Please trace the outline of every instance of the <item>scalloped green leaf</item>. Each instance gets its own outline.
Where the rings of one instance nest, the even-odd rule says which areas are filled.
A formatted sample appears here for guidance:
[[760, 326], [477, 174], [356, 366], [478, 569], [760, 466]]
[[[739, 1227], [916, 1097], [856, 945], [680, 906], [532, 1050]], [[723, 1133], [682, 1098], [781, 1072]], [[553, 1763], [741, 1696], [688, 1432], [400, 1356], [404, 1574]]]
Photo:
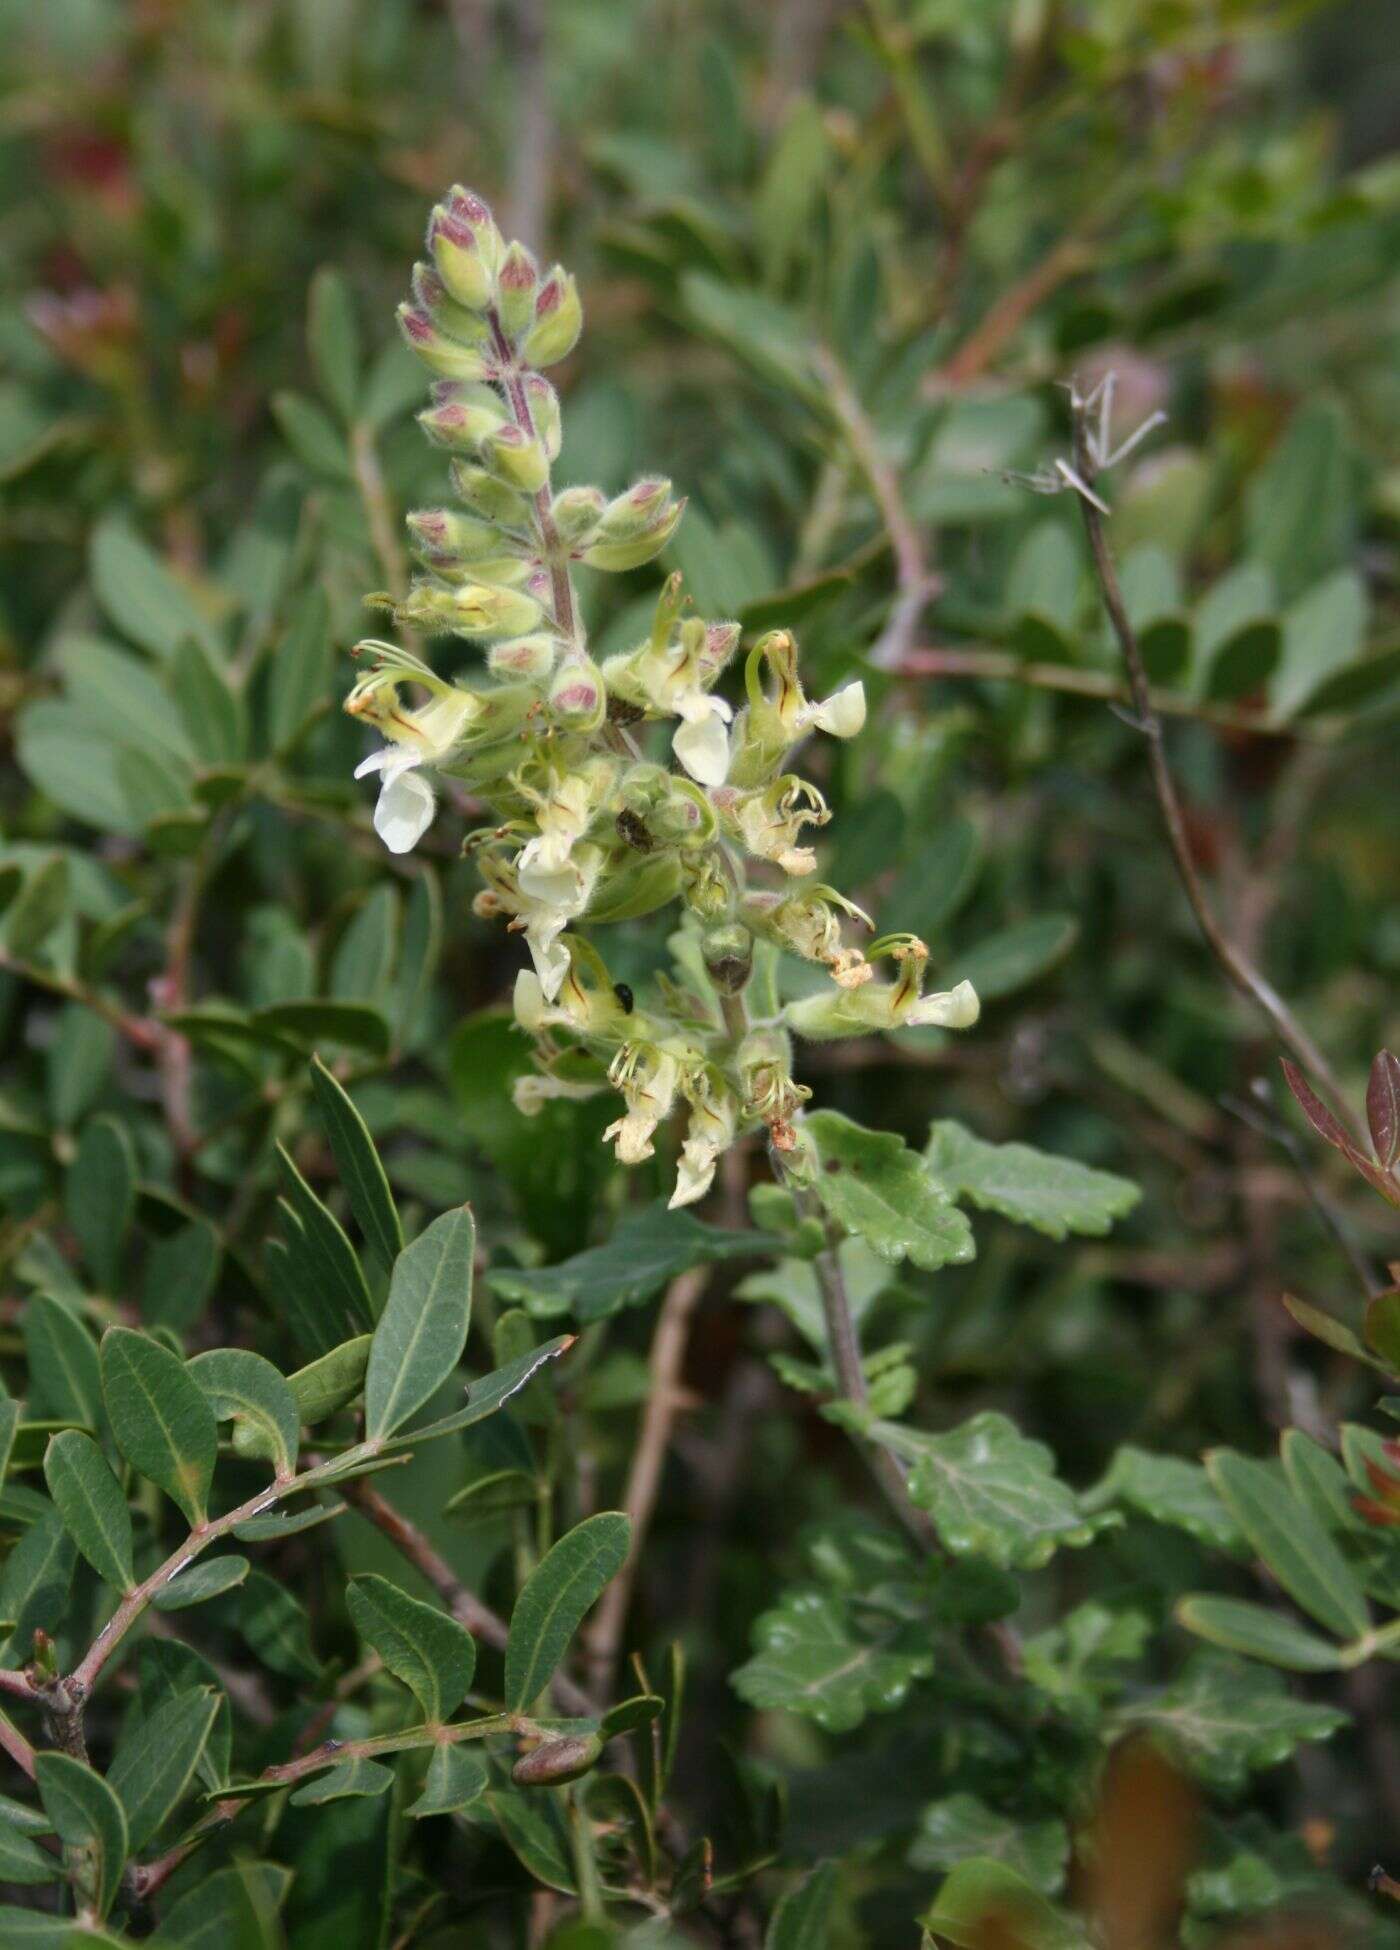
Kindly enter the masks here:
[[869, 1131], [834, 1111], [819, 1111], [806, 1119], [804, 1129], [816, 1145], [819, 1163], [813, 1187], [828, 1213], [849, 1232], [861, 1236], [881, 1258], [894, 1265], [907, 1258], [927, 1271], [972, 1260], [975, 1250], [970, 1224], [920, 1158], [895, 1134]]
[[1232, 1794], [1243, 1788], [1250, 1773], [1281, 1764], [1303, 1743], [1325, 1739], [1348, 1722], [1345, 1712], [1294, 1696], [1281, 1675], [1244, 1660], [1204, 1650], [1194, 1655], [1177, 1679], [1150, 1698], [1132, 1703], [1119, 1715], [1124, 1725], [1150, 1729], [1189, 1770], [1213, 1789]]
[[828, 1732], [846, 1732], [860, 1724], [870, 1712], [890, 1712], [903, 1703], [913, 1682], [932, 1671], [933, 1660], [926, 1633], [897, 1618], [878, 1613], [863, 1613], [853, 1600], [834, 1593], [803, 1588], [786, 1594], [777, 1607], [761, 1615], [753, 1627], [754, 1655], [731, 1675], [731, 1684], [749, 1704], [762, 1709], [782, 1709], [810, 1718]]
[[1124, 1178], [1017, 1143], [996, 1144], [983, 1141], [950, 1119], [934, 1123], [924, 1156], [934, 1178], [954, 1201], [965, 1199], [980, 1209], [993, 1211], [1058, 1241], [1070, 1234], [1102, 1236], [1140, 1201], [1139, 1188]]

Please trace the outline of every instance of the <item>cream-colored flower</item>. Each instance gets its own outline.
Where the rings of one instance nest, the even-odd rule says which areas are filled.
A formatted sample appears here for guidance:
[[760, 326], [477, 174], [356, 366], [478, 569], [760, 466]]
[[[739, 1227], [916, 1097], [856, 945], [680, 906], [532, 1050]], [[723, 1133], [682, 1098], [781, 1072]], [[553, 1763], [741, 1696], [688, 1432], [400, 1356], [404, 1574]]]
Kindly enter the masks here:
[[[435, 794], [422, 769], [443, 765], [462, 744], [469, 727], [483, 710], [478, 695], [439, 679], [425, 664], [390, 645], [371, 641], [358, 647], [375, 658], [374, 668], [354, 687], [344, 707], [348, 713], [374, 726], [391, 742], [367, 756], [355, 770], [356, 779], [377, 772], [380, 776], [380, 791], [374, 815], [375, 830], [393, 853], [410, 852], [430, 825], [435, 811]], [[420, 685], [431, 692], [431, 702], [415, 711], [399, 704], [398, 687], [405, 682]]]
[[803, 999], [787, 1005], [782, 1018], [795, 1032], [815, 1040], [874, 1033], [899, 1028], [930, 1026], [958, 1029], [969, 1028], [979, 1019], [980, 1003], [971, 982], [962, 981], [949, 991], [921, 994], [922, 979], [928, 956], [927, 947], [914, 936], [894, 936], [874, 945], [870, 959], [886, 954], [897, 962], [899, 973], [895, 982], [867, 985]]
[[638, 1164], [655, 1153], [652, 1138], [658, 1125], [670, 1111], [682, 1078], [682, 1066], [675, 1053], [661, 1045], [633, 1042], [620, 1048], [609, 1070], [609, 1080], [623, 1097], [627, 1107], [625, 1114], [603, 1132], [604, 1141], [616, 1140], [616, 1156], [621, 1163]]
[[684, 694], [677, 699], [675, 707], [682, 720], [672, 739], [672, 748], [677, 759], [693, 779], [702, 785], [715, 786], [723, 784], [729, 768], [729, 723], [732, 717], [731, 707], [724, 700], [697, 690]]
[[678, 1165], [676, 1184], [668, 1204], [672, 1210], [697, 1202], [708, 1192], [714, 1179], [719, 1159], [733, 1142], [738, 1130], [739, 1104], [721, 1080], [706, 1067], [697, 1071], [693, 1079], [682, 1087], [690, 1105], [690, 1118]]
[[815, 870], [816, 854], [810, 847], [799, 844], [804, 827], [824, 824], [831, 818], [824, 799], [815, 786], [789, 773], [763, 791], [728, 794], [717, 802], [722, 815], [732, 822], [738, 836], [751, 854], [773, 861], [791, 876], [803, 876]]
[[512, 1086], [512, 1096], [515, 1107], [525, 1116], [532, 1117], [539, 1114], [547, 1102], [556, 1100], [585, 1101], [597, 1095], [604, 1086], [600, 1083], [571, 1081], [548, 1072], [530, 1072], [516, 1078]]

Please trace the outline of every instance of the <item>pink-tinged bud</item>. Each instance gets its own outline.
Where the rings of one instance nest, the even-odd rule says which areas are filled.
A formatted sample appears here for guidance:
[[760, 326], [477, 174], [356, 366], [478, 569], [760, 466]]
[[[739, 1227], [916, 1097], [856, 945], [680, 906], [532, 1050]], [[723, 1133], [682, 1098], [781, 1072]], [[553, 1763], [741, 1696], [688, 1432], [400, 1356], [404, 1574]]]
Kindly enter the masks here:
[[557, 265], [539, 289], [535, 302], [534, 321], [524, 339], [522, 350], [526, 363], [538, 367], [550, 365], [565, 357], [577, 341], [582, 325], [582, 308], [575, 281]]
[[523, 244], [514, 241], [509, 246], [502, 261], [497, 280], [502, 324], [510, 337], [515, 340], [532, 322], [535, 315], [535, 299], [539, 278], [539, 270], [533, 256]]
[[412, 301], [417, 308], [427, 313], [440, 330], [464, 344], [486, 348], [493, 344], [489, 321], [483, 316], [468, 310], [451, 298], [441, 278], [431, 265], [420, 262], [415, 266], [411, 281]]
[[485, 387], [465, 389], [455, 394], [440, 385], [434, 389], [435, 404], [418, 415], [419, 423], [434, 443], [461, 451], [472, 451], [502, 431], [513, 431], [498, 398]]
[[449, 472], [454, 490], [463, 503], [477, 514], [501, 528], [528, 534], [531, 528], [531, 511], [527, 502], [519, 493], [484, 467], [457, 458], [450, 461]]
[[480, 381], [492, 375], [494, 367], [481, 350], [460, 343], [438, 329], [427, 311], [403, 303], [396, 314], [405, 340], [411, 349], [433, 373], [451, 380]]
[[551, 462], [558, 457], [562, 439], [562, 426], [559, 399], [554, 387], [539, 374], [531, 373], [526, 377], [525, 390], [535, 430]]
[[550, 461], [542, 441], [528, 437], [515, 424], [504, 424], [483, 445], [483, 459], [492, 472], [510, 485], [527, 493], [536, 493], [548, 482]]
[[491, 645], [487, 658], [488, 668], [496, 675], [543, 683], [553, 669], [556, 645], [554, 638], [543, 632]]
[[556, 671], [548, 699], [551, 712], [570, 731], [593, 731], [603, 723], [606, 706], [606, 693], [602, 676], [596, 665], [586, 659], [575, 659], [564, 664]]
[[431, 218], [427, 242], [434, 264], [450, 297], [471, 312], [482, 312], [488, 307], [494, 294], [492, 268], [486, 263], [471, 226], [439, 205]]
[[605, 497], [597, 487], [580, 486], [566, 489], [554, 497], [551, 513], [555, 528], [561, 540], [569, 547], [576, 548], [593, 538], [606, 505]]

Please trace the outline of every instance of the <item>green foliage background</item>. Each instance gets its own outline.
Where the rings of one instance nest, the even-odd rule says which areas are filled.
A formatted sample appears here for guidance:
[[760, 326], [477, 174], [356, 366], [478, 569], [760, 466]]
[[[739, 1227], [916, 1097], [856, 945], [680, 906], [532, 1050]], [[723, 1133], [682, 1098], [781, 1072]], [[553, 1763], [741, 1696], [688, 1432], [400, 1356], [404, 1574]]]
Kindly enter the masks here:
[[[1184, 1941], [1305, 1898], [1377, 1945], [1396, 1936], [1362, 1878], [1393, 1849], [1398, 1796], [1388, 1665], [1294, 1678], [1201, 1649], [1176, 1612], [1185, 1595], [1299, 1605], [1344, 1637], [1306, 1567], [1289, 1581], [1240, 1509], [1286, 1481], [1230, 1474], [1293, 1428], [1287, 1483], [1322, 1482], [1345, 1531], [1354, 1487], [1325, 1473], [1343, 1421], [1376, 1424], [1366, 1369], [1295, 1329], [1285, 1290], [1355, 1326], [1395, 1242], [1387, 1211], [1302, 1127], [1279, 1083], [1275, 1049], [1205, 953], [1172, 872], [1073, 505], [1023, 483], [1069, 447], [1062, 380], [1116, 367], [1127, 428], [1160, 404], [1170, 423], [1109, 479], [1110, 533], [1163, 708], [1196, 858], [1226, 925], [1260, 960], [1360, 1103], [1372, 1052], [1394, 1034], [1400, 917], [1391, 754], [1400, 702], [1397, 58], [1365, 9], [1130, 0], [884, 0], [861, 5], [221, 0], [0, 3], [0, 688], [6, 732], [0, 923], [0, 1353], [18, 1432], [0, 1504], [12, 1670], [43, 1628], [71, 1666], [106, 1613], [97, 1572], [82, 1564], [56, 1603], [36, 1546], [63, 1534], [45, 1493], [43, 1423], [89, 1428], [129, 1461], [138, 1556], [178, 1534], [102, 1390], [96, 1336], [140, 1327], [175, 1354], [256, 1349], [286, 1375], [375, 1326], [400, 1244], [469, 1200], [479, 1229], [471, 1377], [581, 1328], [580, 1342], [501, 1417], [421, 1449], [382, 1491], [503, 1618], [549, 1531], [622, 1501], [644, 1403], [656, 1294], [691, 1263], [714, 1264], [682, 1368], [685, 1393], [626, 1627], [656, 1689], [678, 1639], [689, 1670], [648, 1940], [894, 1945], [942, 1901], [962, 1860], [999, 1857], [1056, 1900], [1109, 1744], [1130, 1727], [1165, 1728], [1204, 1796]], [[437, 496], [442, 467], [411, 421], [424, 383], [391, 327], [428, 204], [454, 178], [491, 194], [504, 226], [579, 276], [587, 331], [560, 378], [567, 439], [555, 479], [622, 487], [657, 467], [691, 500], [667, 555], [705, 613], [797, 632], [814, 694], [864, 675], [872, 723], [827, 751], [824, 876], [931, 944], [940, 987], [970, 976], [985, 1012], [967, 1037], [922, 1030], [806, 1050], [801, 1073], [822, 1110], [901, 1137], [976, 1215], [977, 1259], [931, 1272], [856, 1235], [841, 1250], [881, 1395], [960, 1574], [929, 1586], [830, 1417], [812, 1274], [751, 1152], [734, 1162], [695, 1233], [656, 1225], [670, 1160], [622, 1173], [600, 1141], [605, 1105], [511, 1106], [527, 1054], [504, 1009], [519, 949], [469, 911], [476, 882], [446, 818], [410, 859], [384, 853], [352, 775], [364, 738], [338, 710], [369, 591], [403, 586], [402, 512]], [[403, 1775], [317, 1808], [260, 1802], [144, 1906], [121, 1897], [112, 1927], [178, 1944], [217, 1900], [250, 1944], [520, 1942], [537, 1885], [536, 1930], [574, 1928], [567, 1837], [518, 1790], [495, 1812], [405, 1820]], [[276, 1765], [373, 1640], [346, 1606], [346, 1577], [376, 1574], [431, 1600], [387, 1533], [358, 1514], [268, 1544], [187, 1631], [235, 1706], [234, 1776]], [[1141, 1185], [1139, 1204], [1005, 1185], [964, 1134], [1058, 1154]], [[962, 1442], [987, 1480], [1038, 1485], [1049, 1539], [940, 1505], [941, 1469]], [[659, 578], [652, 567], [586, 590], [595, 647], [625, 649], [643, 632]], [[1008, 1712], [978, 1633], [1013, 1605], [1026, 1660]], [[889, 670], [888, 649], [911, 532], [936, 587]], [[1400, 1591], [1385, 1532], [1341, 1543], [1315, 1519], [1384, 1608]], [[611, 973], [640, 985], [664, 957], [662, 924], [610, 932]], [[403, 1699], [383, 1678], [341, 1706], [337, 1733], [372, 1738]], [[131, 1703], [112, 1683], [88, 1715], [92, 1757], [105, 1773]], [[393, 1188], [381, 1198], [355, 1123], [310, 1065], [317, 1050], [348, 1090]], [[1345, 1457], [1361, 1490], [1377, 1436], [1353, 1432]], [[224, 1435], [218, 1484], [255, 1467]], [[606, 1928], [640, 1931], [646, 1908], [617, 1901]]]

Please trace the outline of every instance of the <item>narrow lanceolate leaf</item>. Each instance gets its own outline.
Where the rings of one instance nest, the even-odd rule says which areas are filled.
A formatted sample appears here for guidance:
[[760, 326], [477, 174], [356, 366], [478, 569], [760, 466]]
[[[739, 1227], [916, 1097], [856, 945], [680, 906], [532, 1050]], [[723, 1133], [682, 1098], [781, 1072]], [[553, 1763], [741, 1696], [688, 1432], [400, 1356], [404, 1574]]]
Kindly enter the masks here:
[[127, 1826], [122, 1804], [106, 1781], [81, 1761], [60, 1752], [42, 1752], [35, 1757], [35, 1782], [41, 1801], [64, 1847], [66, 1860], [83, 1904], [91, 1908], [99, 1920], [105, 1919], [117, 1894], [128, 1851]]
[[1369, 1078], [1366, 1105], [1368, 1124], [1378, 1163], [1385, 1169], [1390, 1170], [1400, 1158], [1400, 1057], [1384, 1048], [1375, 1056]]
[[1126, 1725], [1148, 1727], [1159, 1736], [1191, 1771], [1216, 1791], [1235, 1795], [1245, 1786], [1248, 1773], [1279, 1765], [1302, 1743], [1325, 1739], [1347, 1723], [1345, 1712], [1296, 1698], [1279, 1675], [1253, 1664], [1213, 1652], [1199, 1652], [1169, 1687], [1124, 1709], [1122, 1719]]
[[125, 1812], [130, 1851], [137, 1852], [153, 1839], [188, 1791], [220, 1707], [220, 1695], [210, 1687], [171, 1694], [120, 1741], [107, 1774], [107, 1782], [121, 1800]]
[[286, 1211], [292, 1221], [284, 1228], [294, 1276], [308, 1291], [303, 1298], [314, 1303], [323, 1324], [328, 1347], [373, 1326], [373, 1308], [367, 1282], [346, 1233], [328, 1209], [311, 1189], [284, 1148], [278, 1146], [278, 1157], [286, 1190]]
[[74, 1543], [99, 1576], [126, 1593], [134, 1583], [132, 1525], [126, 1499], [98, 1445], [83, 1432], [70, 1430], [53, 1437], [45, 1454], [44, 1471], [50, 1494]]
[[135, 1469], [167, 1493], [194, 1526], [204, 1520], [217, 1452], [217, 1427], [207, 1398], [177, 1356], [133, 1329], [110, 1328], [103, 1339], [100, 1352], [102, 1383], [109, 1422], [119, 1449]]
[[339, 1176], [362, 1234], [387, 1272], [404, 1246], [401, 1223], [384, 1168], [364, 1120], [341, 1085], [317, 1057], [311, 1064], [311, 1077], [321, 1118], [336, 1161]]
[[992, 1144], [979, 1139], [952, 1120], [935, 1122], [924, 1156], [933, 1175], [952, 1199], [967, 1201], [1062, 1241], [1069, 1233], [1100, 1236], [1137, 1204], [1141, 1193], [1130, 1181], [1067, 1159], [1046, 1154], [1022, 1143]]
[[247, 1349], [216, 1349], [197, 1356], [188, 1363], [188, 1371], [206, 1395], [217, 1420], [234, 1420], [234, 1448], [238, 1453], [269, 1458], [279, 1479], [293, 1473], [299, 1440], [300, 1416], [295, 1396], [285, 1378], [267, 1359]]
[[1206, 1459], [1213, 1485], [1229, 1508], [1255, 1552], [1299, 1606], [1322, 1625], [1344, 1638], [1359, 1637], [1370, 1628], [1370, 1616], [1363, 1590], [1327, 1529], [1292, 1493], [1283, 1477], [1271, 1466], [1225, 1451], [1217, 1451]]
[[777, 1607], [761, 1615], [753, 1627], [755, 1654], [731, 1676], [736, 1691], [750, 1704], [763, 1710], [779, 1708], [810, 1718], [828, 1733], [855, 1729], [871, 1712], [892, 1710], [901, 1704], [914, 1680], [930, 1672], [933, 1662], [925, 1634], [886, 1614], [857, 1615], [855, 1607], [839, 1594], [802, 1589], [787, 1593]]
[[58, 1858], [40, 1847], [6, 1819], [0, 1819], [0, 1883], [31, 1885], [55, 1881], [63, 1872]]
[[25, 1304], [22, 1323], [29, 1374], [28, 1405], [30, 1418], [49, 1416], [96, 1428], [100, 1424], [102, 1403], [97, 1344], [85, 1325], [61, 1301], [39, 1292]]
[[486, 1788], [489, 1778], [488, 1766], [482, 1754], [459, 1742], [444, 1742], [434, 1747], [420, 1795], [406, 1810], [409, 1817], [416, 1819], [455, 1812], [479, 1798]]
[[374, 1333], [365, 1380], [366, 1436], [372, 1442], [385, 1440], [423, 1406], [455, 1369], [464, 1347], [470, 1315], [475, 1228], [470, 1208], [463, 1206], [440, 1217], [396, 1259], [384, 1312]]
[[830, 1922], [837, 1871], [834, 1862], [821, 1863], [795, 1888], [787, 1892], [776, 1906], [765, 1935], [764, 1950], [824, 1950], [830, 1935]]
[[291, 1872], [269, 1862], [244, 1860], [206, 1877], [178, 1898], [162, 1916], [158, 1936], [160, 1950], [264, 1950], [282, 1950], [285, 1939], [276, 1917], [292, 1880]]
[[237, 1553], [199, 1560], [152, 1594], [151, 1603], [158, 1611], [169, 1612], [181, 1610], [209, 1601], [241, 1585], [248, 1578], [250, 1563]]
[[76, 1155], [68, 1173], [65, 1196], [68, 1219], [82, 1246], [85, 1260], [105, 1289], [111, 1290], [116, 1283], [126, 1234], [134, 1205], [136, 1170], [132, 1144], [123, 1127], [110, 1117], [102, 1116], [89, 1121], [82, 1134]]
[[339, 1799], [373, 1797], [384, 1793], [393, 1785], [393, 1770], [367, 1757], [352, 1757], [315, 1776], [291, 1795], [291, 1803], [300, 1806], [320, 1805]]
[[0, 1663], [12, 1668], [21, 1664], [31, 1656], [33, 1632], [40, 1627], [52, 1635], [58, 1631], [67, 1613], [69, 1593], [76, 1562], [76, 1548], [60, 1513], [57, 1508], [46, 1510], [30, 1524], [10, 1553], [0, 1574], [0, 1618], [14, 1623]]
[[601, 1512], [589, 1518], [559, 1539], [526, 1580], [512, 1612], [505, 1661], [505, 1702], [510, 1709], [524, 1709], [542, 1693], [587, 1612], [626, 1559], [630, 1541], [630, 1520], [620, 1512]]
[[493, 1414], [522, 1389], [544, 1365], [574, 1345], [575, 1335], [561, 1335], [532, 1349], [469, 1385], [466, 1407], [413, 1431], [389, 1446], [413, 1446], [470, 1427]]
[[920, 1158], [895, 1134], [869, 1131], [835, 1112], [821, 1111], [807, 1118], [805, 1128], [816, 1143], [820, 1162], [814, 1188], [830, 1215], [849, 1232], [862, 1236], [881, 1258], [894, 1264], [906, 1258], [926, 1270], [967, 1262], [975, 1256], [970, 1224]]
[[471, 1686], [476, 1660], [475, 1641], [466, 1629], [442, 1610], [413, 1598], [380, 1576], [368, 1574], [350, 1580], [347, 1596], [351, 1616], [359, 1633], [380, 1656], [391, 1673], [409, 1687], [421, 1706], [426, 1722], [435, 1723], [446, 1720]]
[[1181, 1599], [1175, 1613], [1182, 1626], [1215, 1645], [1289, 1670], [1302, 1671], [1338, 1670], [1342, 1665], [1341, 1648], [1310, 1631], [1285, 1614], [1262, 1605], [1202, 1593]]
[[987, 1410], [946, 1434], [934, 1435], [888, 1423], [875, 1423], [872, 1434], [912, 1463], [910, 1494], [918, 1506], [928, 1512], [943, 1543], [956, 1555], [983, 1556], [1004, 1569], [1035, 1569], [1044, 1564], [1058, 1547], [1086, 1545], [1101, 1527], [1121, 1521], [1112, 1511], [1092, 1515], [1084, 1509], [1074, 1491], [1054, 1474], [1054, 1456], [1046, 1446], [1023, 1436], [1007, 1416]]

